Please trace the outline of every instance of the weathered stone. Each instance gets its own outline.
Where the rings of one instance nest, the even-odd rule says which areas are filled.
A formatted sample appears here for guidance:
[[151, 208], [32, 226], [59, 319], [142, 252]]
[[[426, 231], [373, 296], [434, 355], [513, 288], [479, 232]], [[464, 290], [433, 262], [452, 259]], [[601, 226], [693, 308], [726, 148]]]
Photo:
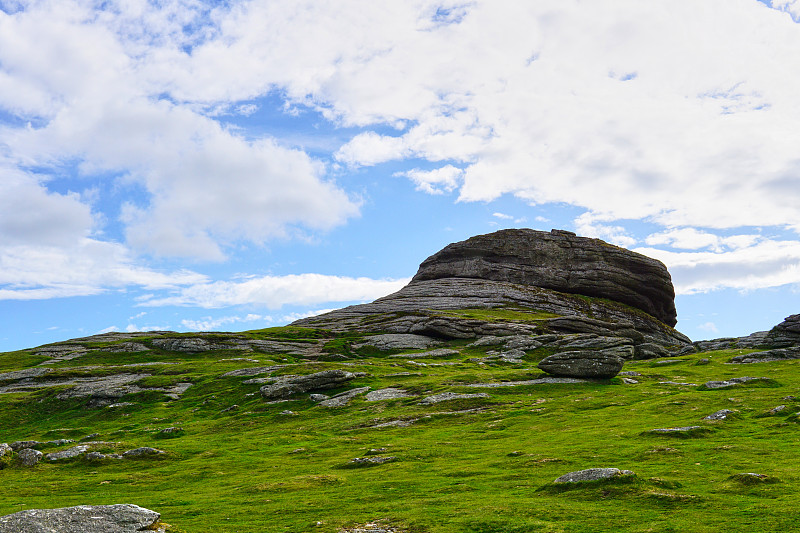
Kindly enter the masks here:
[[131, 533], [144, 530], [164, 531], [164, 527], [158, 527], [160, 517], [159, 513], [131, 504], [119, 504], [115, 505], [81, 506], [56, 509], [31, 509], [0, 517], [0, 533]]
[[30, 448], [25, 448], [17, 452], [17, 456], [20, 462], [24, 466], [33, 466], [40, 462], [43, 456], [43, 453], [37, 450]]
[[123, 342], [116, 344], [98, 349], [98, 351], [114, 353], [131, 353], [149, 351], [151, 349], [143, 344], [136, 342]]
[[27, 440], [25, 441], [15, 441], [10, 444], [11, 449], [17, 451], [25, 449], [30, 449], [35, 448], [39, 446], [44, 443], [33, 440]]
[[2, 373], [0, 373], [0, 382], [25, 379], [39, 377], [47, 373], [52, 372], [52, 369], [48, 368], [30, 368], [26, 369]]
[[123, 456], [119, 454], [105, 454], [98, 452], [89, 452], [85, 454], [84, 458], [88, 461], [92, 462], [93, 461], [116, 460], [123, 459]]
[[710, 433], [710, 430], [701, 426], [689, 426], [685, 427], [658, 428], [650, 430], [645, 432], [645, 434], [654, 435], [659, 435], [672, 436], [682, 438], [695, 437]]
[[398, 459], [393, 456], [386, 457], [376, 456], [370, 456], [368, 457], [362, 457], [351, 459], [348, 463], [348, 465], [353, 466], [370, 466], [383, 464], [396, 461]]
[[223, 374], [222, 377], [246, 377], [269, 373], [288, 366], [290, 365], [273, 365], [271, 366], [253, 367], [234, 370]]
[[572, 472], [565, 474], [554, 480], [554, 483], [573, 483], [589, 481], [595, 481], [605, 479], [615, 478], [623, 476], [631, 476], [636, 474], [629, 470], [621, 470], [617, 468], [592, 468], [579, 471]]
[[187, 353], [198, 353], [208, 351], [212, 349], [211, 343], [201, 338], [184, 337], [182, 338], [177, 338], [155, 339], [151, 342], [152, 346], [169, 351], [175, 351]]
[[558, 353], [547, 357], [538, 364], [538, 368], [550, 374], [558, 376], [586, 378], [610, 378], [616, 375], [623, 368], [623, 360], [614, 353], [609, 353], [605, 350], [599, 351], [571, 351]]
[[611, 299], [642, 310], [671, 326], [675, 325], [674, 289], [667, 268], [659, 261], [609, 244], [599, 240], [576, 236], [574, 233], [554, 230], [549, 233], [526, 229], [509, 229], [451, 244], [424, 261], [411, 282], [449, 278], [468, 278], [499, 281], [544, 288], [564, 292]]
[[308, 375], [296, 376], [285, 376], [272, 383], [263, 386], [259, 389], [263, 397], [268, 399], [285, 398], [292, 395], [305, 393], [314, 390], [324, 390], [338, 387], [358, 377], [357, 374], [338, 369], [334, 370], [328, 370]]
[[388, 356], [391, 358], [397, 358], [414, 359], [425, 358], [448, 357], [461, 354], [457, 350], [442, 348], [425, 352], [396, 354]]
[[364, 342], [354, 345], [354, 348], [360, 348], [366, 346], [370, 346], [382, 350], [405, 349], [427, 349], [433, 346], [440, 345], [442, 342], [427, 336], [412, 334], [384, 334], [370, 336], [364, 339]]
[[771, 329], [765, 337], [765, 344], [777, 348], [791, 346], [796, 346], [800, 347], [800, 314], [796, 314], [788, 317], [782, 322]]
[[705, 383], [702, 387], [706, 389], [715, 389], [726, 388], [739, 385], [750, 382], [759, 381], [770, 381], [769, 378], [763, 377], [744, 376], [740, 378], [732, 378], [728, 380], [718, 381], [710, 381]]
[[701, 419], [704, 420], [724, 420], [735, 414], [737, 411], [729, 409], [722, 409], [706, 416]]
[[56, 452], [52, 452], [45, 455], [45, 459], [49, 461], [55, 461], [74, 458], [85, 453], [90, 449], [90, 445], [82, 444], [62, 451]]
[[485, 393], [461, 394], [450, 392], [446, 392], [426, 397], [420, 403], [420, 405], [430, 405], [446, 401], [468, 399], [483, 398], [487, 398], [490, 396]]
[[[579, 334], [566, 336], [561, 340], [554, 344], [565, 351], [570, 350], [595, 350], [615, 348], [625, 346], [633, 346], [633, 341], [626, 337], [614, 337], [602, 336], [594, 334]], [[631, 359], [633, 355], [633, 351], [631, 349]]]
[[6, 443], [0, 443], [0, 457], [7, 456], [5, 455], [10, 455], [13, 451], [13, 449]]
[[326, 400], [321, 401], [318, 405], [325, 407], [342, 407], [347, 405], [357, 396], [365, 393], [370, 390], [370, 387], [362, 387], [343, 392], [333, 396]]
[[635, 346], [634, 358], [638, 360], [656, 359], [657, 358], [668, 357], [671, 353], [663, 346], [655, 343], [645, 342], [647, 343], [642, 343]]
[[160, 455], [167, 453], [162, 450], [150, 447], [140, 447], [126, 451], [122, 455], [123, 457], [128, 458], [148, 457]]
[[311, 394], [309, 397], [310, 400], [316, 402], [320, 402], [326, 400], [330, 398], [330, 396], [324, 394], [320, 394], [316, 393], [317, 394]]
[[369, 402], [389, 400], [399, 399], [413, 397], [414, 395], [409, 394], [407, 391], [395, 388], [386, 388], [369, 392], [364, 399]]
[[800, 346], [795, 347], [779, 348], [758, 352], [754, 352], [733, 357], [728, 363], [741, 364], [745, 364], [800, 359]]

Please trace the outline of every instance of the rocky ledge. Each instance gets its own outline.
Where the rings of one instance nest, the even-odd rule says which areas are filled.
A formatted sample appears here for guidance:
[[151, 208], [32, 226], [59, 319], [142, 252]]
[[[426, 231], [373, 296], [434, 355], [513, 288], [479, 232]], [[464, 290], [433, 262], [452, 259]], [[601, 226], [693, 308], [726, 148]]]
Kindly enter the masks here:
[[[561, 345], [573, 335], [590, 335], [612, 340], [611, 344], [627, 346], [617, 356], [621, 359], [645, 359], [695, 352], [691, 341], [672, 327], [676, 322], [673, 285], [666, 267], [658, 261], [595, 239], [586, 238], [561, 230], [546, 232], [522, 229], [501, 231], [452, 244], [425, 260], [410, 283], [399, 291], [370, 303], [353, 306], [293, 322], [295, 326], [317, 327], [338, 331], [352, 331], [424, 336], [434, 339], [479, 339], [489, 337], [525, 336], [541, 339], [556, 335]], [[621, 367], [621, 362], [607, 360], [608, 368]], [[559, 375], [564, 375], [563, 365], [559, 365]], [[603, 376], [614, 373], [604, 369]]]
[[57, 532], [104, 533], [131, 533], [143, 530], [161, 532], [165, 531], [166, 526], [160, 524], [160, 513], [130, 504], [117, 504], [115, 505], [81, 506], [53, 509], [31, 509], [0, 517], [0, 533], [53, 533]]

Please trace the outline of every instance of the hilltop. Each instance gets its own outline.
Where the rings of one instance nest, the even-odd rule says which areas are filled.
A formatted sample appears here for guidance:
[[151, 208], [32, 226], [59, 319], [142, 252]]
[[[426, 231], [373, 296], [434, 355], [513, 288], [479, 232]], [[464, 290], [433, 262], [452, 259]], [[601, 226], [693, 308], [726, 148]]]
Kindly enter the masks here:
[[[0, 519], [0, 533], [33, 533], [103, 519], [98, 531], [247, 532], [278, 531], [362, 532], [715, 531], [792, 530], [798, 463], [793, 454], [800, 411], [800, 315], [793, 315], [771, 330], [737, 338], [692, 341], [675, 329], [674, 291], [668, 271], [661, 262], [609, 244], [563, 231], [504, 230], [450, 245], [424, 261], [408, 286], [377, 301], [297, 321], [290, 326], [238, 333], [108, 333], [0, 355]], [[75, 506], [97, 506], [58, 511], [18, 512]]]

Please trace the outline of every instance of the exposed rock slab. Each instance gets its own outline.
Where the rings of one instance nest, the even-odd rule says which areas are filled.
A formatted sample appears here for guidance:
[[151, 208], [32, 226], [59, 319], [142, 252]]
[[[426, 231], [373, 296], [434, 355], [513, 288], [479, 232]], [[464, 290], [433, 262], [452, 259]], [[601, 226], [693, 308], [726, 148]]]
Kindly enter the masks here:
[[382, 350], [407, 349], [427, 349], [433, 346], [440, 345], [441, 341], [423, 335], [409, 334], [384, 334], [370, 336], [364, 339], [364, 342], [354, 345], [354, 348], [360, 348], [366, 346], [370, 346]]
[[770, 381], [769, 378], [763, 377], [744, 376], [739, 378], [732, 378], [728, 380], [714, 381], [705, 382], [702, 387], [706, 389], [716, 389], [727, 388], [751, 382], [766, 381]]
[[487, 398], [490, 396], [485, 393], [461, 394], [450, 392], [446, 392], [426, 397], [420, 401], [420, 405], [430, 405], [446, 401], [468, 399], [483, 398]]
[[262, 397], [269, 399], [275, 399], [286, 398], [292, 395], [304, 393], [316, 390], [324, 390], [338, 387], [358, 377], [357, 374], [338, 369], [334, 370], [328, 370], [308, 375], [298, 376], [284, 376], [272, 383], [262, 386], [260, 390]]
[[392, 400], [413, 397], [413, 395], [404, 390], [396, 388], [385, 388], [369, 392], [364, 399], [369, 402]]
[[800, 359], [800, 346], [795, 347], [779, 348], [735, 356], [728, 362], [739, 364], [745, 364], [767, 362]]
[[[43, 453], [37, 450], [30, 448], [26, 448], [17, 452], [17, 457], [23, 466], [33, 466], [39, 463], [43, 457]], [[2, 532], [1, 528], [0, 532]]]
[[547, 357], [538, 364], [538, 368], [550, 374], [557, 376], [583, 378], [610, 378], [618, 374], [622, 369], [624, 362], [616, 353], [616, 351], [603, 350], [597, 351], [579, 350], [558, 353]]
[[422, 262], [412, 282], [450, 278], [466, 278], [506, 282], [614, 300], [642, 310], [672, 327], [677, 322], [674, 301], [674, 289], [667, 268], [659, 261], [609, 244], [597, 239], [579, 237], [570, 232], [554, 230], [549, 233], [527, 229], [508, 229], [451, 244]]
[[410, 359], [427, 358], [448, 357], [461, 354], [456, 350], [444, 348], [441, 348], [425, 352], [396, 354], [388, 356], [391, 358], [401, 358]]
[[367, 393], [371, 388], [367, 386], [354, 389], [340, 393], [320, 402], [319, 405], [325, 407], [342, 407], [347, 405], [357, 396]]
[[729, 409], [723, 409], [703, 417], [702, 420], [709, 420], [713, 421], [718, 420], [725, 420], [734, 415], [737, 411]]
[[592, 468], [583, 470], [567, 473], [554, 480], [554, 483], [574, 483], [614, 478], [622, 476], [626, 476], [635, 475], [631, 470], [621, 470], [617, 468]]
[[0, 533], [130, 533], [146, 530], [158, 530], [157, 525], [160, 519], [159, 513], [131, 504], [118, 504], [116, 505], [82, 506], [54, 509], [31, 509], [0, 517]]

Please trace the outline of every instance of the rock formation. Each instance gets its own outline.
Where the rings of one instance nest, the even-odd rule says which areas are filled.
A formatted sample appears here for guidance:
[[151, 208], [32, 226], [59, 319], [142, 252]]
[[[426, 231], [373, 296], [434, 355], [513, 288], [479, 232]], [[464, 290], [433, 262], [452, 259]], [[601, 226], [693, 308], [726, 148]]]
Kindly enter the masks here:
[[53, 533], [57, 532], [104, 533], [131, 533], [144, 530], [153, 531], [164, 531], [165, 527], [159, 527], [160, 514], [133, 504], [118, 504], [116, 505], [81, 506], [53, 509], [31, 509], [0, 517], [0, 533]]
[[[556, 230], [545, 232], [524, 229], [498, 231], [449, 245], [423, 262], [413, 280], [400, 291], [367, 304], [353, 306], [297, 321], [291, 325], [368, 333], [423, 336], [433, 339], [487, 339], [491, 340], [500, 337], [526, 338], [525, 349], [508, 349], [497, 358], [506, 362], [519, 362], [525, 351], [541, 346], [560, 352], [584, 349], [599, 350], [617, 346], [623, 348], [616, 356], [625, 359], [644, 359], [695, 352], [690, 340], [672, 328], [676, 321], [673, 286], [667, 269], [658, 261], [595, 239], [579, 237], [569, 232]], [[487, 313], [471, 316], [462, 310], [487, 309]], [[502, 316], [503, 310], [519, 311], [519, 318]], [[593, 373], [582, 377], [599, 377]]]
[[521, 285], [538, 287], [563, 292], [610, 299], [642, 310], [672, 327], [677, 323], [671, 278], [665, 266], [659, 261], [595, 239], [580, 237], [571, 232], [554, 230], [549, 233], [527, 229], [506, 229], [491, 234], [476, 236], [461, 242], [451, 244], [422, 262], [412, 282], [450, 278], [465, 278], [507, 282]]

